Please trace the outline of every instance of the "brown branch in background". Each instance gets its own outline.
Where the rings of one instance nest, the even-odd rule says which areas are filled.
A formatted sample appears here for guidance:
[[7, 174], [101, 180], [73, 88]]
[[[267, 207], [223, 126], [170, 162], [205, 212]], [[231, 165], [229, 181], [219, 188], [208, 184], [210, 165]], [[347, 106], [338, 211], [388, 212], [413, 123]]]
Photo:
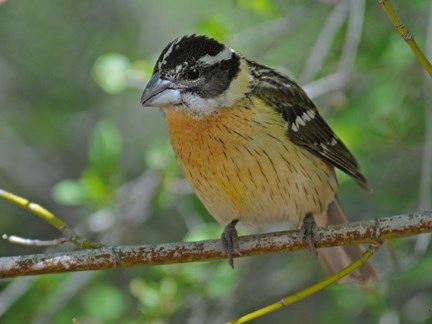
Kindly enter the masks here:
[[[215, 260], [226, 258], [222, 253], [219, 239], [195, 242], [172, 243], [152, 245], [107, 247], [90, 250], [0, 258], [0, 278], [8, 278], [29, 275], [120, 268], [125, 268], [135, 266], [156, 265]], [[318, 230], [316, 243], [317, 247], [325, 247], [377, 242], [432, 232], [432, 212], [417, 213], [390, 217], [323, 228]], [[304, 250], [308, 249], [308, 243], [299, 231], [285, 231], [272, 233], [245, 236], [240, 238], [240, 248], [243, 256], [249, 256], [270, 253]]]

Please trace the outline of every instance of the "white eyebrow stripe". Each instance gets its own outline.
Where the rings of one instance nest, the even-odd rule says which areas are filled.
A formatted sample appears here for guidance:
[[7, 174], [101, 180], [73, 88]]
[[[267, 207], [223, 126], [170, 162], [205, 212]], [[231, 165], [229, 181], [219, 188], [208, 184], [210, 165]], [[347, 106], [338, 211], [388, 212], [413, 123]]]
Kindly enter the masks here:
[[228, 47], [226, 47], [216, 55], [214, 56], [208, 55], [208, 54], [198, 60], [198, 62], [203, 63], [207, 65], [212, 65], [216, 63], [224, 60], [228, 60], [232, 58], [232, 54], [235, 51]]
[[168, 58], [175, 46], [183, 37], [179, 37], [173, 41], [161, 60], [158, 65], [159, 70], [161, 69], [162, 65], [166, 64], [166, 59]]

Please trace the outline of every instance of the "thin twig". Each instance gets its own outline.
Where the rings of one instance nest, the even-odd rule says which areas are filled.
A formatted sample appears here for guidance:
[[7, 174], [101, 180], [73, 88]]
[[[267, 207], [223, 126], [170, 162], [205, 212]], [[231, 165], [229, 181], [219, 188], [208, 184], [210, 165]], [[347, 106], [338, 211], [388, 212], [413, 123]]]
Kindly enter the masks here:
[[21, 207], [27, 210], [43, 219], [53, 226], [63, 234], [65, 235], [65, 240], [74, 244], [78, 247], [88, 249], [103, 247], [101, 244], [84, 239], [79, 236], [74, 234], [72, 230], [68, 225], [45, 208], [22, 197], [2, 189], [0, 189], [0, 197]]
[[266, 38], [284, 35], [292, 31], [293, 27], [296, 26], [303, 16], [305, 11], [304, 6], [300, 6], [292, 8], [287, 12], [285, 16], [281, 17], [271, 20], [267, 20], [242, 30], [233, 34], [228, 38], [228, 42], [234, 44], [245, 44], [249, 43], [254, 44], [257, 39], [266, 39]]
[[379, 0], [380, 5], [381, 5], [394, 26], [398, 32], [406, 42], [409, 46], [419, 61], [427, 72], [432, 78], [432, 66], [428, 59], [425, 56], [417, 44], [413, 36], [399, 18], [397, 14], [393, 8], [389, 0]]
[[92, 280], [97, 276], [97, 272], [82, 272], [78, 273], [75, 273], [68, 276], [57, 285], [55, 291], [54, 289], [50, 290], [50, 293], [45, 294], [43, 302], [43, 307], [38, 311], [36, 316], [32, 319], [32, 323], [55, 323], [58, 315], [58, 310], [66, 308], [75, 300], [80, 298], [83, 291], [91, 285]]
[[[98, 249], [35, 255], [0, 258], [0, 278], [7, 278], [20, 276], [102, 269], [125, 268], [135, 266], [156, 265], [225, 259], [219, 240], [210, 240], [195, 242], [174, 243], [151, 245], [106, 247]], [[432, 232], [432, 211], [412, 214], [395, 216], [376, 220], [352, 223], [318, 229], [316, 244], [318, 248], [325, 247], [366, 243], [371, 243]], [[285, 231], [280, 232], [246, 236], [240, 237], [240, 249], [243, 256], [247, 256], [290, 251], [307, 250], [309, 246], [302, 233], [298, 231]]]
[[63, 244], [69, 241], [68, 238], [63, 237], [63, 238], [54, 239], [50, 240], [44, 240], [30, 239], [12, 235], [2, 234], [2, 238], [10, 242], [11, 243], [29, 246], [36, 246], [40, 247], [57, 246]]
[[311, 98], [315, 98], [332, 91], [344, 88], [347, 84], [351, 75], [354, 62], [360, 41], [363, 28], [365, 5], [364, 1], [355, 0], [351, 0], [348, 29], [337, 71], [334, 73], [313, 81], [307, 84], [303, 85], [303, 88]]
[[354, 63], [360, 43], [363, 29], [364, 18], [365, 14], [365, 0], [350, 0], [349, 15], [348, 26], [343, 47], [341, 56], [338, 67], [338, 72], [345, 72], [349, 77], [352, 73]]
[[313, 81], [307, 84], [302, 86], [305, 91], [309, 97], [314, 98], [318, 97], [329, 92], [343, 88], [347, 83], [348, 79], [348, 75], [343, 72], [337, 72], [319, 79]]
[[290, 296], [286, 297], [275, 303], [252, 312], [228, 323], [229, 324], [239, 324], [246, 323], [263, 316], [282, 308], [295, 303], [335, 283], [342, 278], [351, 273], [369, 260], [369, 259], [378, 249], [380, 245], [379, 243], [375, 244], [371, 244], [367, 250], [362, 254], [360, 258], [338, 272], [319, 282]]
[[337, 33], [340, 29], [347, 16], [348, 2], [344, 1], [340, 1], [328, 16], [315, 42], [310, 51], [310, 53], [305, 62], [304, 68], [298, 81], [302, 84], [309, 82], [314, 79], [316, 75], [322, 67], [324, 61], [328, 54]]
[[0, 295], [0, 318], [3, 318], [3, 316], [10, 308], [16, 302], [29, 290], [36, 279], [36, 277], [27, 277], [25, 278], [20, 278], [20, 280], [11, 280], [7, 285], [3, 286]]

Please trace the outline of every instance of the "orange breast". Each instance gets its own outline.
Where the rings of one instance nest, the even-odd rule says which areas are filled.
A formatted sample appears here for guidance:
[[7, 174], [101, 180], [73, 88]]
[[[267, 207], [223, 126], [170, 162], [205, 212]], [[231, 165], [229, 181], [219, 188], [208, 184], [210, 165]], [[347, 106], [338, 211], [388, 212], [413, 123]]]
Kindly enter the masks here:
[[242, 101], [235, 107], [221, 109], [217, 112], [201, 118], [193, 117], [184, 110], [168, 109], [164, 110], [175, 155], [186, 177], [202, 202], [219, 223], [226, 225], [235, 218], [247, 224], [263, 224], [287, 221], [296, 226], [300, 225], [305, 214], [309, 212], [313, 213], [319, 225], [325, 225], [325, 220], [320, 221], [319, 217], [324, 217], [327, 206], [334, 198], [337, 187], [334, 170], [312, 154], [289, 141], [284, 128], [284, 122], [281, 116], [271, 108], [257, 100], [252, 104], [253, 108], [245, 108]]

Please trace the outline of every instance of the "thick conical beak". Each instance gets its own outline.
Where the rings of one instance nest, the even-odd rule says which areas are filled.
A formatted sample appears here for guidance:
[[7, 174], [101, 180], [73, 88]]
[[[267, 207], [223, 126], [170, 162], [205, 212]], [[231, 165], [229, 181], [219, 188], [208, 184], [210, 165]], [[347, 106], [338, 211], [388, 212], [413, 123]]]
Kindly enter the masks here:
[[176, 104], [181, 103], [181, 94], [176, 84], [172, 81], [166, 80], [160, 78], [160, 73], [156, 72], [152, 77], [145, 89], [141, 97], [141, 102], [142, 106], [146, 107], [150, 106], [157, 107], [162, 107]]

